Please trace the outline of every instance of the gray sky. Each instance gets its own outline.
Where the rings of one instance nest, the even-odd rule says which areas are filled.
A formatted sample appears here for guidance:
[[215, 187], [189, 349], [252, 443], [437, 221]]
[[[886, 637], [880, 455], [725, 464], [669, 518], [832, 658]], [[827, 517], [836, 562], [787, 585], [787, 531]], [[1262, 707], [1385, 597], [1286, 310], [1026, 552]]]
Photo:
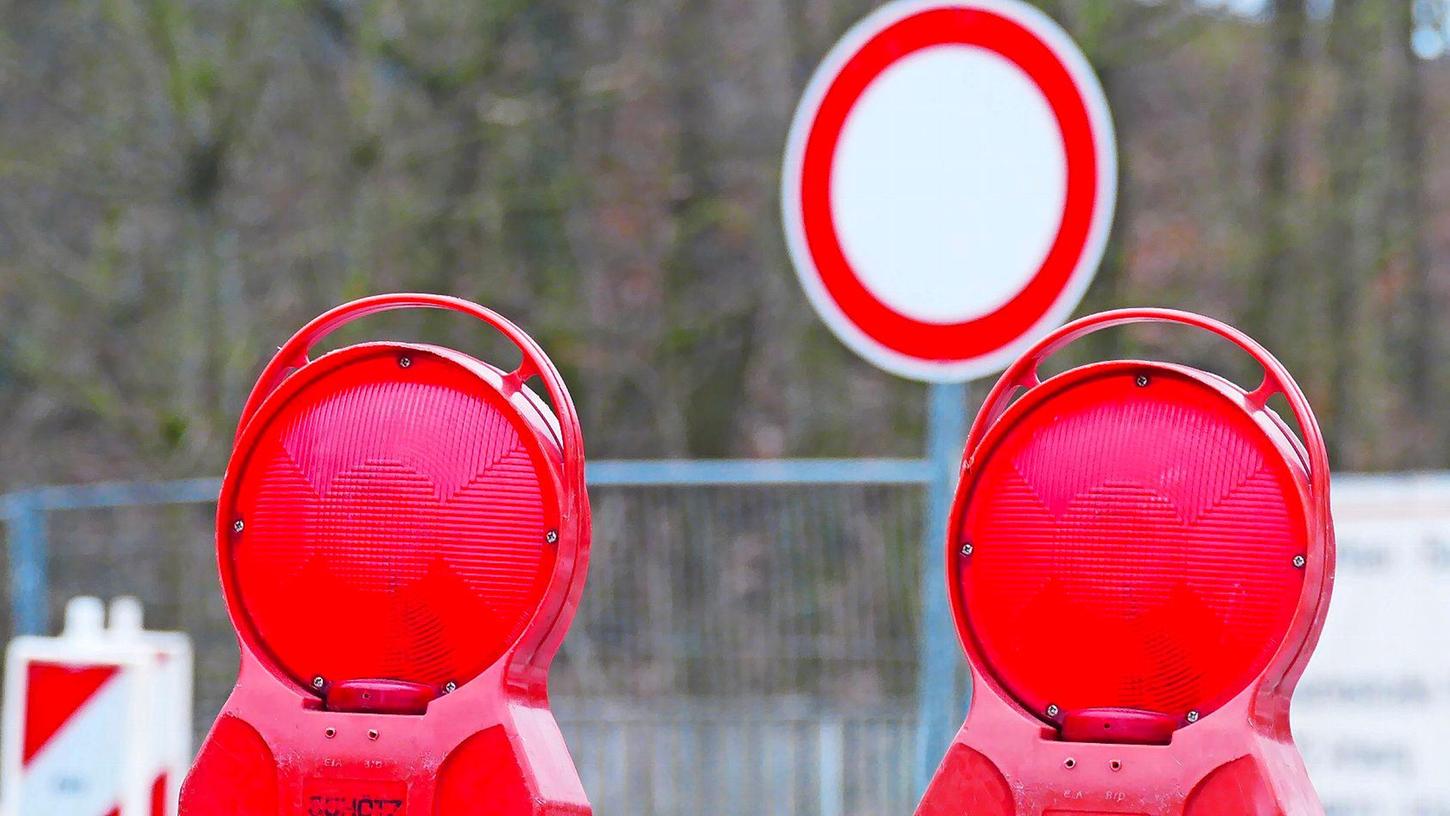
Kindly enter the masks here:
[[[1432, 25], [1428, 22], [1416, 33], [1413, 42], [1416, 53], [1424, 59], [1435, 59], [1445, 56], [1450, 47], [1450, 12], [1442, 0], [1407, 0], [1405, 1], [1421, 3], [1421, 17], [1439, 17], [1438, 24]], [[1226, 10], [1232, 13], [1253, 17], [1262, 15], [1268, 7], [1269, 0], [1199, 0], [1206, 7]], [[1310, 3], [1311, 12], [1327, 13], [1332, 6], [1333, 0], [1316, 0]]]

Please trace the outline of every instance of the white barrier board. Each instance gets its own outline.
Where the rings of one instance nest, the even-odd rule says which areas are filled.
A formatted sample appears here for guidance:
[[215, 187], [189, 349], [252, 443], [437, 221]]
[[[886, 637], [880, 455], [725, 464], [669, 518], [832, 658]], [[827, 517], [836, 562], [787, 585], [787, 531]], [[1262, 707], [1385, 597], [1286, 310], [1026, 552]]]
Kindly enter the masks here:
[[19, 637], [7, 649], [5, 700], [0, 755], [0, 816], [175, 816], [177, 791], [190, 759], [192, 656], [188, 638], [180, 633], [147, 632], [141, 626], [141, 608], [133, 599], [119, 599], [112, 608], [112, 628], [103, 628], [104, 610], [97, 598], [77, 598], [68, 606], [66, 629], [60, 637]]
[[1333, 488], [1339, 569], [1321, 642], [1294, 697], [1293, 730], [1329, 816], [1450, 816], [1450, 753], [1445, 746], [1450, 729], [1450, 480], [1441, 475], [1338, 478]]

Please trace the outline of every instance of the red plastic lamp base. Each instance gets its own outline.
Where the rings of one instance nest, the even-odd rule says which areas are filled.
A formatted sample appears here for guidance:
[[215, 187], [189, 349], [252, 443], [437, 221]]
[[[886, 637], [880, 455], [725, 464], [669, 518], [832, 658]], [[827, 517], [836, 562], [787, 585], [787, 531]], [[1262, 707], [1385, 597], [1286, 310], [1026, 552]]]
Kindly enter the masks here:
[[[1011, 366], [990, 394], [969, 435], [946, 551], [952, 606], [974, 679], [971, 710], [916, 812], [925, 816], [1310, 816], [1323, 813], [1289, 730], [1290, 699], [1324, 622], [1334, 568], [1327, 457], [1317, 424], [1299, 388], [1275, 359], [1241, 332], [1203, 317], [1164, 310], [1128, 310], [1089, 317], [1061, 328]], [[1179, 323], [1213, 332], [1238, 345], [1264, 367], [1265, 380], [1252, 392], [1194, 368], [1146, 361], [1117, 361], [1084, 366], [1044, 381], [1037, 375], [1041, 361], [1067, 343], [1101, 328], [1145, 321]], [[1304, 437], [1299, 441], [1266, 403], [1282, 393]]]
[[[473, 303], [433, 295], [397, 295], [359, 300], [321, 316], [286, 343], [263, 374], [245, 408], [218, 504], [217, 544], [222, 586], [242, 651], [240, 677], [181, 792], [184, 816], [313, 816], [317, 814], [448, 816], [482, 812], [504, 816], [583, 816], [591, 811], [546, 699], [547, 670], [578, 605], [587, 565], [590, 527], [578, 417], [557, 371], [535, 342], [505, 319]], [[449, 348], [404, 343], [367, 343], [309, 359], [306, 352], [324, 335], [354, 318], [396, 308], [442, 308], [471, 315], [498, 330], [524, 353], [520, 368], [509, 373]], [[523, 384], [540, 378], [554, 410]]]

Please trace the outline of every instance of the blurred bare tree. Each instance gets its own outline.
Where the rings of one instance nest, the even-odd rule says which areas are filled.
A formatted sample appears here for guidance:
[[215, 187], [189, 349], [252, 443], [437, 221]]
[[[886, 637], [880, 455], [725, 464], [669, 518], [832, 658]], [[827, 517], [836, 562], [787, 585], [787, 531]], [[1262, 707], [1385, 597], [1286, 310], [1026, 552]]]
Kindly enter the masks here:
[[[339, 300], [382, 290], [418, 287], [476, 298], [513, 315], [557, 357], [574, 387], [595, 456], [909, 455], [920, 448], [921, 389], [878, 373], [839, 346], [815, 320], [789, 271], [778, 224], [777, 176], [785, 129], [798, 92], [830, 42], [874, 4], [866, 0], [189, 0], [0, 0], [0, 490], [36, 483], [219, 472], [237, 409], [266, 353], [306, 318]], [[1450, 330], [1450, 140], [1433, 138], [1450, 126], [1450, 60], [1443, 59], [1446, 9], [1440, 0], [1267, 0], [1257, 16], [1231, 13], [1202, 0], [1043, 0], [1082, 43], [1103, 76], [1119, 127], [1124, 176], [1113, 243], [1083, 310], [1130, 304], [1185, 306], [1224, 317], [1265, 338], [1303, 380], [1323, 415], [1339, 468], [1450, 467]], [[382, 329], [468, 345], [472, 328], [443, 318], [384, 322]], [[1164, 337], [1111, 334], [1099, 353], [1158, 351]], [[1190, 345], [1190, 359], [1220, 364], [1218, 347]]]

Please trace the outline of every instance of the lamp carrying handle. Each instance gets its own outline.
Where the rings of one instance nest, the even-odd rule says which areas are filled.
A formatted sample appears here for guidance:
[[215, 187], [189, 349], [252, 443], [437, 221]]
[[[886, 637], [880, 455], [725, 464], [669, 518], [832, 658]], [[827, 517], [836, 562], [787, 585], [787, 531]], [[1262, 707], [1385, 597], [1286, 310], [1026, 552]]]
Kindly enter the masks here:
[[582, 485], [584, 478], [583, 445], [578, 416], [562, 378], [554, 365], [535, 340], [510, 321], [492, 310], [467, 300], [449, 296], [421, 293], [396, 293], [362, 298], [329, 310], [311, 321], [289, 339], [266, 366], [244, 405], [237, 429], [238, 438], [265, 401], [292, 372], [308, 364], [310, 350], [326, 336], [348, 323], [382, 312], [405, 309], [442, 309], [471, 316], [495, 329], [521, 351], [522, 359], [518, 367], [504, 376], [503, 389], [509, 398], [523, 389], [524, 383], [537, 375], [541, 379], [556, 412], [560, 430], [566, 483]]
[[1110, 328], [1139, 323], [1167, 323], [1193, 327], [1222, 337], [1249, 354], [1263, 368], [1264, 376], [1260, 384], [1246, 395], [1250, 410], [1265, 410], [1268, 400], [1277, 394], [1284, 394], [1302, 433], [1312, 491], [1326, 519], [1329, 499], [1329, 467], [1326, 446], [1317, 421], [1302, 390], [1282, 364], [1260, 344], [1244, 333], [1218, 320], [1186, 311], [1154, 308], [1132, 308], [1103, 312], [1068, 323], [1042, 339], [1006, 370], [990, 392], [967, 437], [965, 462], [968, 466], [989, 429], [1005, 412], [1019, 389], [1030, 389], [1042, 384], [1038, 369], [1046, 358], [1088, 335]]

